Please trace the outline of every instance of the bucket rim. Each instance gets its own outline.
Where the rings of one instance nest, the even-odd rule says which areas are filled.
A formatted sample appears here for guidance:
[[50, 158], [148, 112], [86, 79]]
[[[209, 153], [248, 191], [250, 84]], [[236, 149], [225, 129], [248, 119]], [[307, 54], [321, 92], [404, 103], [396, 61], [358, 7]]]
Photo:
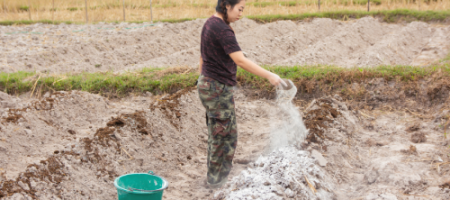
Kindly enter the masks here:
[[[114, 185], [117, 189], [128, 193], [139, 194], [146, 194], [159, 192], [164, 190], [168, 187], [169, 183], [166, 179], [160, 176], [154, 174], [148, 173], [129, 173], [131, 174], [127, 174], [117, 177], [114, 181]], [[118, 180], [122, 177], [128, 176], [131, 175], [140, 175], [138, 174], [144, 175], [148, 175], [160, 178], [163, 182], [163, 185], [160, 189], [147, 191], [136, 191], [138, 190], [131, 191], [122, 187], [118, 185]]]

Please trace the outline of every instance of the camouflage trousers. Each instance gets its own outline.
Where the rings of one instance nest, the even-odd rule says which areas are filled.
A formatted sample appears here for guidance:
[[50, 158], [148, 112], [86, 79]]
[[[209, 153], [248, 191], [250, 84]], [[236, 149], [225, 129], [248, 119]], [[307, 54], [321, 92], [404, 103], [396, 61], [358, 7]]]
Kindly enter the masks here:
[[232, 168], [232, 161], [234, 156], [237, 143], [237, 128], [235, 112], [235, 106], [233, 94], [233, 86], [229, 86], [221, 83], [213, 79], [200, 75], [197, 86], [200, 99], [203, 105], [206, 109], [206, 121], [209, 135], [208, 140], [208, 146], [207, 165], [208, 169], [207, 176], [207, 180], [209, 184], [214, 184], [219, 183], [226, 179]]

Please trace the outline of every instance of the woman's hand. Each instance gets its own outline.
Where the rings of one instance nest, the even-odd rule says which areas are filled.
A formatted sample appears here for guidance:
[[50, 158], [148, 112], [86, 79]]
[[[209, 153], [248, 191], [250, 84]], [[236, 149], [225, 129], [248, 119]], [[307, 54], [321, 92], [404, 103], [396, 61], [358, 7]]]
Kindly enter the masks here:
[[269, 82], [273, 85], [276, 86], [280, 86], [278, 85], [282, 84], [286, 87], [287, 85], [286, 84], [277, 74], [271, 73], [268, 78]]

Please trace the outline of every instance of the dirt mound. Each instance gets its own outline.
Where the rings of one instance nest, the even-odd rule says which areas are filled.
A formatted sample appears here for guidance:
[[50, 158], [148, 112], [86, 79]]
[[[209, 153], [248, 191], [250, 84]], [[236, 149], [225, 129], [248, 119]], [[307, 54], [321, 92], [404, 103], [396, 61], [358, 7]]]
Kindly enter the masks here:
[[[435, 189], [445, 180], [439, 177], [442, 171], [425, 167], [426, 163], [418, 160], [422, 159], [431, 158], [432, 162], [442, 163], [443, 150], [441, 144], [442, 132], [433, 130], [437, 124], [430, 122], [425, 126], [420, 126], [422, 131], [412, 135], [414, 142], [422, 142], [414, 145], [409, 141], [411, 137], [409, 131], [406, 127], [410, 125], [408, 120], [394, 123], [390, 121], [403, 114], [395, 111], [389, 112], [375, 110], [371, 111], [365, 110], [351, 111], [344, 104], [333, 98], [325, 97], [312, 102], [309, 108], [304, 111], [308, 114], [327, 111], [328, 116], [325, 127], [318, 129], [326, 135], [320, 144], [310, 143], [307, 149], [317, 149], [324, 153], [329, 164], [325, 168], [328, 173], [335, 174], [334, 179], [342, 187], [355, 187], [357, 192], [352, 194], [339, 192], [337, 194], [338, 199], [365, 197], [366, 199], [391, 198], [395, 199], [410, 196], [420, 197], [424, 199], [431, 198], [443, 199], [448, 198], [448, 191]], [[332, 115], [335, 109], [339, 114], [336, 118]], [[408, 115], [405, 119], [414, 119], [415, 115]], [[385, 187], [392, 188], [387, 190], [376, 189]], [[326, 144], [326, 149], [319, 148]], [[428, 132], [427, 137], [422, 132]], [[307, 124], [308, 119], [304, 119]]]
[[[2, 199], [30, 198], [43, 199], [115, 199], [117, 194], [112, 181], [120, 175], [137, 172], [146, 172], [151, 170], [164, 177], [170, 182], [170, 186], [164, 193], [165, 199], [181, 199], [187, 196], [205, 200], [211, 193], [201, 185], [206, 172], [206, 150], [207, 136], [204, 110], [195, 91], [185, 90], [165, 98], [144, 96], [130, 97], [118, 100], [109, 100], [101, 96], [77, 91], [45, 94], [42, 99], [29, 99], [26, 94], [19, 98], [3, 95], [3, 99], [14, 100], [17, 106], [10, 109], [22, 109], [19, 113], [23, 116], [15, 122], [4, 122], [0, 124], [0, 195]], [[269, 119], [263, 116], [256, 105], [264, 103], [248, 104], [245, 96], [236, 93], [236, 100], [240, 119], [248, 119], [239, 122], [240, 130], [239, 141], [243, 143], [252, 142], [244, 147], [239, 147], [235, 157], [239, 160], [254, 159], [267, 145], [268, 132], [263, 128], [254, 128], [256, 123], [268, 123]], [[167, 104], [157, 104], [162, 98], [171, 104], [174, 110], [167, 111]], [[9, 108], [1, 107], [3, 116], [8, 117]], [[235, 164], [235, 170], [242, 170], [245, 164]], [[173, 117], [175, 111], [179, 113], [179, 118]], [[170, 111], [173, 115], [169, 117], [166, 112]]]
[[[323, 144], [325, 140], [338, 141], [345, 141], [347, 137], [351, 137], [351, 134], [355, 131], [357, 119], [350, 113], [346, 105], [333, 98], [329, 97], [324, 97], [319, 99], [312, 101], [308, 108], [306, 108], [304, 116], [305, 125], [309, 130], [309, 134], [307, 135], [306, 142]], [[344, 131], [345, 135], [341, 134], [333, 134], [336, 132], [328, 130], [331, 128], [335, 129], [337, 128]], [[341, 98], [338, 95], [337, 98]]]
[[[200, 35], [205, 18], [176, 24], [162, 23], [154, 26], [146, 23], [140, 25], [124, 23], [119, 24], [71, 25], [49, 25], [37, 24], [26, 26], [0, 26], [0, 40], [4, 44], [0, 50], [2, 54], [0, 70], [7, 72], [24, 71], [34, 71], [59, 73], [72, 72], [118, 71], [138, 69], [153, 66], [163, 67], [172, 66], [198, 66]], [[406, 25], [380, 23], [377, 19], [366, 17], [358, 20], [346, 22], [328, 19], [315, 19], [310, 22], [279, 21], [265, 24], [260, 24], [245, 18], [232, 25], [237, 35], [237, 39], [246, 56], [260, 64], [269, 65], [311, 65], [316, 64], [337, 65], [346, 67], [357, 66], [398, 65], [428, 65], [446, 56], [450, 48], [450, 26], [436, 26], [421, 22], [413, 22]]]

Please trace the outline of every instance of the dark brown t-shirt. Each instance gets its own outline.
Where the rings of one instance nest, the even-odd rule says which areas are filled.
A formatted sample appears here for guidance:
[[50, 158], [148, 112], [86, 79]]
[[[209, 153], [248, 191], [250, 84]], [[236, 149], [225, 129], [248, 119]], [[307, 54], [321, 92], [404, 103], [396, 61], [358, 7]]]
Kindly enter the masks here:
[[212, 78], [224, 84], [233, 86], [237, 84], [236, 77], [237, 66], [228, 54], [241, 50], [237, 42], [234, 31], [220, 18], [213, 16], [205, 22], [201, 35], [201, 55], [203, 60], [202, 73], [204, 76]]

